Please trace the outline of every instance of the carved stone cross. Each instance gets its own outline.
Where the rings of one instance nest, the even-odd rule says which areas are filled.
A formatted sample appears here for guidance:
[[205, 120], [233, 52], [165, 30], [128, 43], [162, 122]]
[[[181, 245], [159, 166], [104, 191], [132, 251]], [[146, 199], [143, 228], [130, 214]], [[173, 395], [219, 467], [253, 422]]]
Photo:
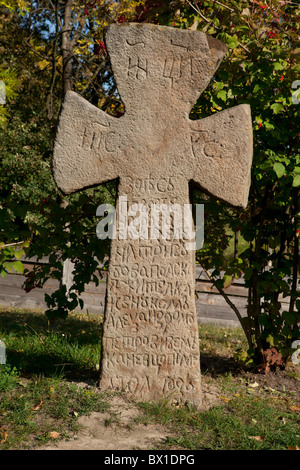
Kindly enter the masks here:
[[[151, 204], [171, 206], [189, 204], [189, 182], [193, 182], [206, 192], [234, 206], [246, 207], [249, 189], [252, 154], [252, 129], [249, 105], [239, 105], [198, 121], [189, 120], [189, 114], [198, 97], [208, 85], [226, 52], [226, 46], [219, 41], [200, 32], [146, 24], [113, 25], [107, 29], [106, 44], [118, 90], [125, 105], [125, 114], [119, 118], [109, 116], [73, 92], [66, 94], [59, 122], [55, 144], [53, 164], [54, 176], [57, 186], [67, 194], [114, 179], [119, 178], [118, 194], [127, 198], [127, 210], [140, 204], [149, 208]], [[194, 291], [194, 252], [187, 249], [185, 240], [179, 239], [124, 238], [117, 229], [117, 236], [112, 241], [103, 332], [100, 389], [123, 390], [142, 399], [155, 400], [167, 397], [178, 402], [188, 402], [201, 407], [200, 361], [199, 344]], [[118, 201], [116, 213], [116, 227], [118, 227]]]

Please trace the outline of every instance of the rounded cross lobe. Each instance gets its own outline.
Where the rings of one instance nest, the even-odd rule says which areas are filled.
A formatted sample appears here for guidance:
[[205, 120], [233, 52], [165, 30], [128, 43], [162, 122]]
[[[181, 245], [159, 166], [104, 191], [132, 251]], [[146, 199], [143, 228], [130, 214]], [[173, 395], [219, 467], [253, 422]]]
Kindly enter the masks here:
[[227, 49], [223, 43], [202, 33], [188, 30], [180, 30], [163, 26], [148, 24], [143, 25], [132, 23], [128, 25], [120, 25], [114, 24], [109, 27], [106, 36], [106, 43], [118, 89], [128, 113], [144, 113], [147, 108], [155, 109], [161, 113], [164, 102], [168, 109], [175, 107], [179, 116], [183, 111], [189, 113], [196, 100], [207, 86], [224, 55]]

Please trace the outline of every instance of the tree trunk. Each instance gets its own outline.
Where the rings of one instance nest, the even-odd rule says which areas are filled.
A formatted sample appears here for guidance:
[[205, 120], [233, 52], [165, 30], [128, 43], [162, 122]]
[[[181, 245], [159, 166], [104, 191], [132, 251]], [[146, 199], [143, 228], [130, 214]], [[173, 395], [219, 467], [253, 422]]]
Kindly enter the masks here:
[[299, 258], [299, 239], [297, 231], [298, 223], [299, 201], [298, 199], [299, 197], [297, 188], [295, 188], [293, 196], [293, 206], [294, 212], [293, 216], [294, 230], [294, 235], [293, 258], [293, 262], [292, 283], [289, 310], [290, 313], [293, 313], [295, 306], [296, 299], [297, 295], [297, 288], [298, 272], [299, 266], [298, 262]]
[[71, 25], [72, 17], [72, 6], [73, 0], [66, 0], [64, 12], [63, 24], [62, 31], [62, 48], [63, 70], [63, 88], [64, 94], [68, 91], [72, 90], [72, 41], [70, 35], [72, 27]]
[[236, 260], [238, 257], [238, 242], [239, 234], [239, 230], [237, 230], [235, 231], [234, 244], [234, 259]]
[[[63, 72], [63, 94], [65, 95], [67, 91], [71, 91], [72, 89], [73, 78], [72, 75], [72, 54], [73, 46], [70, 34], [71, 34], [72, 28], [71, 21], [72, 23], [72, 8], [73, 0], [66, 0], [65, 5], [63, 20], [62, 33], [62, 50]], [[68, 292], [73, 282], [72, 270], [74, 269], [73, 263], [67, 258], [63, 263], [63, 271], [61, 285], [65, 285], [67, 290], [67, 295], [68, 297]], [[68, 200], [63, 199], [61, 207], [66, 208], [68, 204]]]

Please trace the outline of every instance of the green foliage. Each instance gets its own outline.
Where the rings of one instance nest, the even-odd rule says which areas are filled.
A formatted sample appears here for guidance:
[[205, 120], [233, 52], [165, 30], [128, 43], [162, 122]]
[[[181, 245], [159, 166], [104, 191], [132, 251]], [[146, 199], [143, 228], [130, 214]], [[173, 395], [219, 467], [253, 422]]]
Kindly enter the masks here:
[[[71, 259], [76, 269], [72, 291], [67, 293], [64, 287], [45, 298], [49, 306], [47, 314], [51, 320], [66, 316], [70, 310], [82, 305], [77, 297], [84, 289], [85, 284], [97, 279], [98, 266], [109, 252], [109, 242], [99, 243], [96, 234], [97, 221], [95, 216], [97, 206], [105, 201], [114, 202], [115, 196], [115, 183], [110, 183], [105, 186], [66, 198], [56, 188], [52, 174], [52, 150], [58, 114], [62, 98], [62, 83], [58, 78], [61, 66], [60, 38], [54, 33], [50, 25], [55, 23], [55, 11], [51, 12], [42, 4], [27, 5], [31, 12], [31, 16], [22, 16], [19, 12], [0, 7], [1, 23], [0, 55], [1, 63], [6, 75], [0, 73], [7, 87], [7, 101], [5, 107], [1, 107], [5, 112], [6, 121], [1, 131], [0, 224], [0, 273], [3, 277], [10, 272], [23, 272], [22, 256], [49, 257], [49, 265], [38, 267], [32, 271], [25, 271], [26, 280], [24, 286], [27, 292], [36, 287], [41, 287], [51, 276], [61, 281], [64, 259]], [[81, 70], [84, 63], [89, 64], [90, 56], [89, 45], [81, 49]], [[115, 101], [107, 98], [105, 106], [112, 110], [116, 109]], [[74, 15], [83, 14], [82, 8], [74, 4]], [[81, 79], [82, 84], [90, 80], [89, 70]], [[67, 209], [62, 206], [64, 201], [68, 202]], [[63, 17], [63, 8], [58, 13]], [[103, 93], [109, 95], [109, 89]], [[96, 55], [92, 54], [93, 61]]]
[[[271, 0], [267, 3], [232, 1], [217, 2], [203, 1], [168, 2], [168, 8], [163, 10], [157, 20], [157, 4], [151, 8], [151, 2], [145, 2], [143, 20], [185, 29], [198, 29], [214, 36], [227, 44], [228, 52], [211, 83], [191, 111], [191, 119], [198, 119], [238, 104], [249, 103], [251, 107], [254, 135], [254, 155], [249, 203], [245, 211], [231, 209], [219, 201], [208, 200], [204, 195], [195, 195], [194, 202], [203, 202], [205, 206], [205, 241], [203, 249], [197, 253], [197, 260], [207, 269], [211, 269], [217, 287], [225, 292], [233, 279], [243, 274], [249, 291], [248, 317], [242, 321], [248, 339], [250, 355], [268, 369], [265, 351], [275, 347], [284, 362], [290, 354], [291, 341], [299, 337], [299, 290], [297, 278], [299, 266], [299, 236], [300, 232], [299, 207], [299, 107], [293, 101], [293, 84], [299, 76], [298, 53], [297, 45], [299, 29], [300, 6]], [[228, 234], [240, 233], [248, 246], [230, 260], [225, 256], [232, 239]], [[280, 296], [291, 298], [288, 312], [281, 311]]]
[[[19, 82], [17, 75], [15, 71], [11, 69], [5, 69], [0, 66], [0, 80], [4, 85], [1, 86], [5, 88], [2, 90], [4, 93], [5, 103], [8, 103], [15, 99], [17, 95], [17, 91]], [[9, 119], [9, 115], [5, 104], [0, 104], [0, 129], [5, 127]]]
[[[190, 119], [200, 119], [238, 104], [249, 103], [251, 107], [254, 137], [254, 155], [248, 208], [244, 210], [231, 208], [200, 193], [194, 193], [194, 203], [205, 203], [205, 245], [197, 254], [197, 259], [206, 269], [210, 269], [217, 286], [225, 292], [232, 280], [243, 275], [249, 292], [248, 317], [242, 321], [252, 357], [266, 365], [264, 352], [275, 346], [284, 361], [289, 356], [292, 340], [299, 338], [299, 288], [297, 284], [300, 224], [299, 219], [300, 154], [299, 149], [299, 105], [295, 104], [295, 90], [293, 86], [299, 75], [298, 57], [299, 7], [296, 3], [225, 0], [221, 2], [165, 1], [111, 1], [92, 3], [72, 2], [71, 32], [67, 42], [71, 49], [73, 88], [94, 104], [116, 117], [125, 112], [112, 73], [103, 40], [103, 29], [112, 22], [140, 21], [203, 31], [226, 43], [229, 51], [211, 82], [191, 111]], [[80, 305], [77, 294], [82, 292], [86, 283], [99, 278], [99, 264], [109, 255], [109, 242], [96, 239], [96, 207], [103, 202], [115, 203], [116, 182], [66, 198], [56, 189], [51, 172], [52, 145], [63, 89], [64, 72], [61, 39], [65, 2], [58, 2], [49, 8], [39, 1], [18, 3], [19, 10], [11, 8], [14, 2], [0, 3], [1, 26], [0, 55], [1, 62], [0, 77], [7, 82], [8, 102], [0, 111], [3, 117], [1, 134], [0, 221], [0, 267], [2, 276], [14, 269], [21, 272], [21, 256], [49, 256], [50, 264], [26, 273], [25, 290], [41, 286], [52, 276], [61, 281], [63, 261], [68, 258], [74, 263], [73, 284], [69, 292], [63, 288], [47, 297], [49, 318], [65, 317], [69, 311]], [[239, 234], [245, 245], [233, 257], [227, 257], [234, 234]], [[291, 298], [289, 309], [284, 313], [279, 302], [282, 296]], [[23, 15], [24, 6], [30, 11], [30, 15]], [[62, 208], [62, 201], [67, 201], [69, 206]]]
[[1, 393], [5, 391], [9, 391], [15, 387], [18, 379], [19, 373], [15, 367], [12, 367], [8, 364], [0, 364], [0, 393]]

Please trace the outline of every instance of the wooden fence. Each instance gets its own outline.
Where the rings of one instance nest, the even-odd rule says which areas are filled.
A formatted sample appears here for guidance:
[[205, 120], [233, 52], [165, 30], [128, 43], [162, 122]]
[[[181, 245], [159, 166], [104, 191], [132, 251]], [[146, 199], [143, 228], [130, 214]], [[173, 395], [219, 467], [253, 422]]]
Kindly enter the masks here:
[[[197, 291], [196, 305], [197, 315], [199, 323], [206, 323], [215, 324], [221, 326], [238, 327], [240, 324], [232, 308], [228, 305], [223, 297], [213, 285], [204, 271], [198, 265], [196, 268], [196, 293]], [[47, 281], [43, 288], [36, 288], [27, 294], [22, 288], [25, 277], [19, 274], [9, 274], [3, 279], [0, 275], [0, 306], [34, 309], [47, 309], [44, 299], [44, 293], [50, 294], [59, 288], [59, 283], [56, 279], [51, 279]], [[87, 285], [85, 291], [81, 296], [84, 302], [83, 312], [93, 314], [104, 314], [104, 309], [106, 286], [105, 276], [97, 287], [92, 281]], [[225, 291], [231, 301], [237, 308], [242, 316], [246, 316], [247, 296], [248, 292], [244, 285], [243, 279], [237, 280], [228, 288]], [[37, 261], [33, 260], [22, 260], [25, 268], [32, 269], [35, 264], [47, 263], [47, 259]], [[288, 299], [280, 299], [283, 304], [283, 308], [287, 308], [288, 304]]]

